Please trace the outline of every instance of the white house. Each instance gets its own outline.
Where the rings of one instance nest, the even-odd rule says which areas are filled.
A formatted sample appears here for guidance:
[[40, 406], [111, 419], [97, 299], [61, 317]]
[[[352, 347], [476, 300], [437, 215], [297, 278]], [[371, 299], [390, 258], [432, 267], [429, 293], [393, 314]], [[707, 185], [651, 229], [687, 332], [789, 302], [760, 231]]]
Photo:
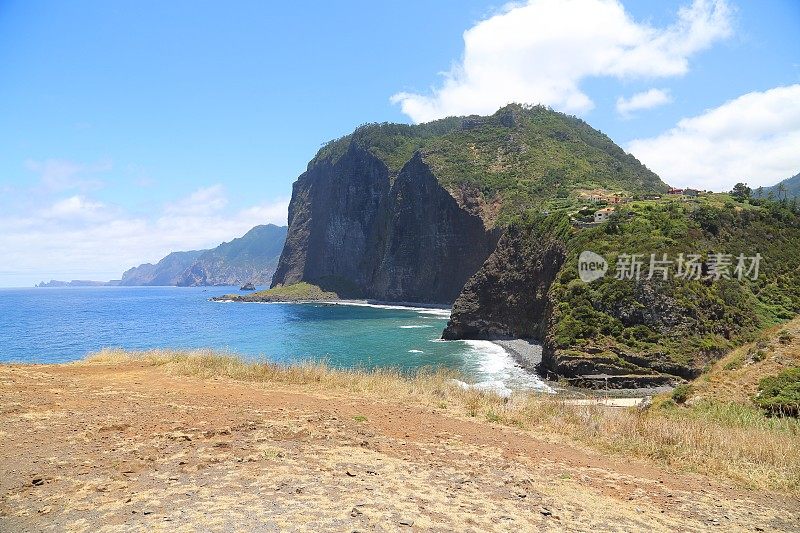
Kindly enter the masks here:
[[612, 207], [606, 207], [595, 212], [594, 217], [594, 222], [597, 223], [604, 222], [609, 219], [610, 214], [616, 209]]

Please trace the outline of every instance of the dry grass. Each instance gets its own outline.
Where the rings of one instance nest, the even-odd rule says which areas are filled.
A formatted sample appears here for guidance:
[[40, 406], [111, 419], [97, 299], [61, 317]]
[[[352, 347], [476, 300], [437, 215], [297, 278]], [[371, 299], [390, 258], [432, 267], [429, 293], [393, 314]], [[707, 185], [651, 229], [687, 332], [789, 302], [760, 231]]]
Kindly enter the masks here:
[[737, 348], [715, 363], [708, 372], [693, 382], [690, 403], [710, 399], [727, 402], [748, 403], [757, 392], [759, 381], [764, 377], [778, 374], [789, 368], [800, 366], [800, 318], [798, 318], [765, 331], [757, 341]]
[[378, 393], [388, 399], [411, 397], [430, 399], [443, 399], [459, 388], [451, 381], [455, 374], [446, 370], [422, 371], [410, 377], [395, 369], [362, 369], [336, 370], [321, 362], [307, 362], [289, 365], [264, 361], [258, 362], [248, 362], [236, 355], [209, 350], [176, 351], [172, 350], [153, 350], [141, 352], [131, 352], [115, 349], [105, 349], [86, 358], [78, 364], [117, 364], [134, 361], [162, 367], [172, 373], [203, 378], [224, 377], [240, 381], [259, 382], [287, 385], [302, 385], [318, 390], [338, 390], [360, 393]]
[[583, 406], [576, 408], [561, 406], [555, 408], [536, 400], [528, 402], [525, 419], [537, 421], [537, 426], [546, 431], [549, 427], [605, 451], [648, 458], [681, 470], [697, 472], [730, 478], [752, 488], [771, 489], [800, 493], [800, 425], [791, 419], [772, 423], [753, 408], [741, 409], [737, 406], [719, 406], [719, 417], [712, 417], [713, 405], [691, 408], [612, 409], [595, 406]]
[[421, 372], [410, 377], [394, 370], [334, 370], [322, 364], [280, 365], [272, 363], [248, 363], [233, 355], [204, 351], [179, 352], [162, 350], [137, 353], [105, 350], [86, 359], [82, 364], [120, 364], [133, 360], [163, 367], [168, 372], [205, 378], [220, 377], [253, 382], [265, 382], [308, 389], [363, 394], [382, 401], [411, 402], [447, 410], [455, 415], [474, 417], [547, 434], [556, 434], [616, 455], [646, 458], [682, 471], [692, 471], [728, 478], [752, 488], [777, 490], [800, 494], [800, 423], [796, 420], [768, 418], [752, 407], [734, 403], [721, 404], [702, 401], [691, 407], [678, 407], [662, 402], [648, 409], [613, 409], [595, 405], [570, 405], [558, 398], [547, 395], [515, 395], [508, 399], [489, 392], [460, 388], [452, 380], [453, 375], [446, 372]]

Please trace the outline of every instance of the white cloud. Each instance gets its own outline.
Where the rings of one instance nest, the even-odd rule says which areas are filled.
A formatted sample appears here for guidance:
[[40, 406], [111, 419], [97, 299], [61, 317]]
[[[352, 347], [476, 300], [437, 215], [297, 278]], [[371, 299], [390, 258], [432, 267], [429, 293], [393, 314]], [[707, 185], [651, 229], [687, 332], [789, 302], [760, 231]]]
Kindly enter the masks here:
[[743, 95], [694, 117], [682, 119], [675, 127], [657, 137], [633, 140], [626, 148], [669, 183], [678, 186], [689, 186], [714, 190], [730, 190], [735, 183], [743, 181], [754, 187], [771, 185], [800, 171], [800, 84], [796, 84]]
[[228, 200], [222, 185], [218, 184], [212, 186], [196, 190], [187, 197], [166, 206], [166, 212], [174, 214], [182, 214], [211, 213], [216, 212], [224, 208], [227, 204]]
[[46, 191], [57, 192], [70, 189], [91, 190], [101, 188], [104, 184], [103, 180], [96, 178], [96, 174], [111, 170], [112, 166], [110, 161], [105, 160], [90, 164], [85, 164], [67, 160], [57, 159], [47, 159], [42, 161], [32, 160], [26, 160], [25, 167], [29, 170], [38, 174], [40, 183]]
[[652, 108], [669, 103], [673, 100], [668, 90], [658, 89], [650, 89], [648, 91], [637, 93], [629, 98], [619, 97], [616, 103], [616, 110], [624, 117], [628, 117], [635, 111]]
[[96, 219], [100, 215], [105, 206], [101, 203], [91, 201], [80, 195], [76, 195], [56, 202], [53, 205], [41, 212], [45, 218], [65, 219]]
[[133, 216], [118, 208], [78, 195], [61, 199], [37, 211], [28, 211], [26, 215], [0, 214], [0, 254], [3, 258], [0, 285], [29, 285], [45, 279], [92, 279], [101, 280], [117, 278], [128, 268], [147, 262], [155, 262], [171, 251], [209, 248], [242, 235], [256, 225], [270, 223], [284, 226], [287, 222], [288, 199], [280, 199], [235, 210], [227, 209], [228, 199], [222, 186], [212, 186], [195, 191], [186, 197], [166, 205], [152, 218]]
[[445, 74], [445, 81], [429, 95], [403, 92], [393, 95], [390, 101], [400, 104], [403, 112], [419, 123], [445, 116], [492, 112], [510, 102], [545, 104], [566, 112], [581, 113], [591, 109], [594, 103], [580, 88], [580, 82], [587, 77], [654, 78], [684, 75], [688, 70], [688, 57], [731, 34], [731, 10], [725, 0], [695, 0], [690, 6], [679, 9], [675, 23], [665, 28], [656, 28], [633, 20], [618, 0], [529, 0], [525, 5], [508, 5], [501, 13], [479, 23], [464, 33], [465, 48], [462, 61]]

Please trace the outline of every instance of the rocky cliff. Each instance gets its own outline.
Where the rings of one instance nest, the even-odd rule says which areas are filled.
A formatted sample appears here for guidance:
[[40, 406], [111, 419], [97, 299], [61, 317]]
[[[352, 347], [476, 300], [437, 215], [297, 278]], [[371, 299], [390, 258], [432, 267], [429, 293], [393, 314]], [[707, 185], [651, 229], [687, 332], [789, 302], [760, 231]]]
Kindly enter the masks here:
[[[488, 117], [456, 117], [419, 125], [371, 124], [323, 146], [294, 185], [289, 211], [289, 231], [271, 286], [288, 287], [303, 281], [319, 291], [350, 297], [409, 302], [454, 303], [450, 322], [442, 335], [447, 339], [526, 337], [543, 343], [542, 372], [585, 386], [623, 387], [672, 383], [691, 377], [726, 350], [800, 311], [800, 218], [788, 203], [735, 204], [729, 195], [708, 195], [693, 199], [656, 198], [668, 188], [655, 174], [583, 121], [544, 108], [511, 105]], [[771, 256], [760, 280], [679, 280], [635, 279], [615, 279], [612, 262], [626, 252], [647, 259], [652, 254], [703, 254], [703, 276], [713, 253]], [[606, 256], [612, 273], [589, 284], [577, 278], [577, 257], [585, 249]], [[616, 213], [604, 224], [582, 224], [576, 219], [595, 213], [597, 200], [615, 199]], [[635, 201], [616, 205], [620, 197]]]
[[304, 173], [295, 183], [289, 210], [289, 231], [272, 286], [305, 281], [336, 292], [341, 296], [412, 302], [449, 303], [455, 299], [465, 282], [480, 266], [495, 246], [498, 233], [486, 227], [481, 217], [461, 208], [456, 201], [438, 182], [420, 153], [415, 153], [394, 178], [385, 163], [367, 150], [352, 144], [344, 155], [334, 162], [323, 160]]
[[[493, 254], [467, 284], [453, 306], [451, 318], [443, 336], [449, 339], [490, 338], [521, 335], [543, 343], [542, 373], [585, 387], [622, 388], [671, 384], [696, 377], [709, 364], [732, 347], [753, 339], [761, 330], [800, 313], [800, 215], [785, 205], [745, 206], [712, 205], [719, 200], [711, 197], [693, 202], [644, 202], [618, 208], [620, 219], [584, 230], [572, 226], [562, 214], [536, 218], [509, 228]], [[611, 271], [589, 284], [578, 278], [578, 255], [586, 249], [604, 255]], [[641, 272], [637, 279], [617, 279], [614, 263], [624, 253], [641, 255]], [[698, 277], [676, 278], [678, 254], [701, 251]], [[758, 276], [739, 276], [734, 272], [738, 255], [763, 257]], [[671, 277], [648, 276], [650, 253], [673, 260]], [[716, 253], [728, 254], [729, 268], [718, 280], [709, 274]]]
[[509, 228], [500, 240], [495, 250], [478, 271], [467, 283], [454, 304], [451, 319], [443, 333], [443, 339], [495, 339], [508, 337], [541, 339], [546, 336], [550, 287], [558, 274], [568, 253], [562, 240], [539, 233], [536, 228], [516, 225]]
[[544, 108], [511, 105], [488, 117], [455, 117], [420, 125], [376, 124], [359, 127], [354, 133], [330, 143], [321, 149], [294, 185], [289, 212], [289, 232], [272, 285], [284, 285], [304, 281], [345, 296], [409, 302], [452, 303], [464, 285], [491, 254], [505, 226], [521, 210], [533, 208], [546, 209], [549, 202], [561, 202], [581, 188], [604, 186], [626, 191], [663, 191], [667, 185], [605, 136], [582, 121]]

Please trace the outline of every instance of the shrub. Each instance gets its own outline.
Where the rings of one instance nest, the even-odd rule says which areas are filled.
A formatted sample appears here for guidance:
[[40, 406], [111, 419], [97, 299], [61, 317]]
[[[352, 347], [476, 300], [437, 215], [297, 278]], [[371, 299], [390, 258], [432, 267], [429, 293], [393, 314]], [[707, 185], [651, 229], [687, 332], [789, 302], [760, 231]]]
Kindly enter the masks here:
[[754, 400], [758, 406], [765, 410], [769, 415], [798, 417], [800, 413], [800, 367], [795, 367], [786, 370], [776, 375], [763, 378], [759, 383], [759, 391]]
[[751, 347], [748, 351], [746, 360], [748, 364], [754, 363], [762, 361], [766, 358], [766, 353], [764, 349], [761, 349], [761, 342], [756, 346]]
[[676, 387], [672, 392], [671, 398], [678, 404], [684, 404], [688, 400], [692, 393], [693, 389], [691, 385], [687, 384], [681, 384]]
[[788, 344], [793, 340], [794, 336], [787, 330], [783, 330], [779, 332], [778, 339], [781, 344]]
[[724, 365], [723, 369], [727, 371], [735, 370], [741, 368], [744, 363], [743, 357], [738, 356], [729, 361]]

